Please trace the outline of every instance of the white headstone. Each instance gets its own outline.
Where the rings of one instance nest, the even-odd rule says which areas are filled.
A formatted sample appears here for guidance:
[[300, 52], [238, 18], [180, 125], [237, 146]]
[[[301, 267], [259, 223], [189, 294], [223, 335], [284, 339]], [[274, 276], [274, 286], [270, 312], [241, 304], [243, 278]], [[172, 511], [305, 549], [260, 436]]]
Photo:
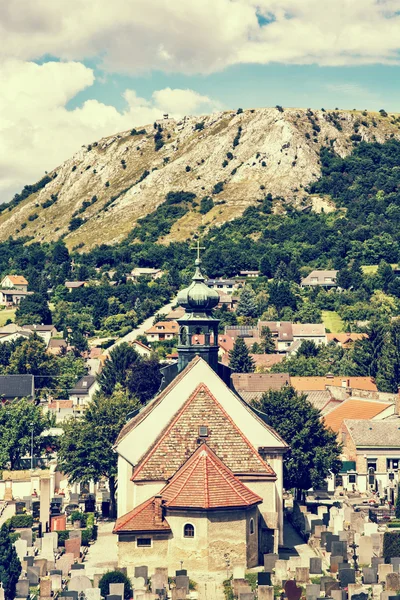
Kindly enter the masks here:
[[27, 546], [27, 541], [22, 539], [17, 539], [14, 544], [18, 557], [21, 563], [22, 563], [23, 559], [26, 555], [27, 554], [27, 550], [28, 544]]

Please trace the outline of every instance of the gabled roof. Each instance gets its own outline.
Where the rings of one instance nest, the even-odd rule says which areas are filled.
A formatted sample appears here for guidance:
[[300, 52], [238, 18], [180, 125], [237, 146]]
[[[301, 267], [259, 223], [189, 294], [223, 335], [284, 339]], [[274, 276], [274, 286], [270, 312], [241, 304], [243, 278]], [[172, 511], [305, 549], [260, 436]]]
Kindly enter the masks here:
[[92, 375], [86, 375], [81, 378], [76, 384], [74, 388], [70, 390], [70, 394], [79, 395], [87, 395], [89, 390], [96, 381], [96, 377]]
[[171, 333], [177, 335], [179, 331], [179, 327], [177, 321], [159, 321], [150, 328], [144, 332], [147, 334], [160, 334]]
[[65, 287], [70, 288], [77, 288], [82, 287], [86, 284], [85, 283], [84, 281], [66, 281], [65, 283]]
[[171, 529], [166, 519], [158, 513], [161, 512], [161, 508], [157, 498], [152, 497], [126, 514], [118, 518], [114, 527], [113, 533], [133, 532], [169, 532]]
[[339, 432], [342, 424], [345, 419], [352, 419], [357, 418], [361, 420], [367, 420], [372, 419], [390, 407], [394, 407], [393, 403], [377, 402], [362, 400], [349, 399], [341, 403], [326, 415], [324, 417], [324, 422], [326, 427], [330, 427], [335, 433]]
[[240, 481], [204, 442], [194, 453], [175, 475], [162, 491], [161, 494], [167, 508], [218, 509], [248, 507], [262, 502], [262, 498], [255, 494]]
[[275, 477], [274, 471], [260, 456], [255, 449], [213, 395], [205, 384], [200, 384], [162, 432], [156, 441], [143, 456], [136, 467], [132, 477], [132, 481], [168, 480], [186, 461], [198, 446], [199, 435], [198, 426], [206, 426], [208, 430], [207, 442], [210, 448], [219, 455], [229, 469], [235, 473], [245, 474], [255, 474], [264, 476]]
[[137, 345], [147, 351], [151, 352], [151, 348], [146, 345], [140, 341], [136, 339], [132, 342], [132, 345]]
[[0, 399], [3, 398], [10, 399], [27, 397], [31, 399], [34, 395], [34, 376], [30, 374], [19, 374], [15, 375], [0, 375]]
[[293, 337], [311, 336], [325, 336], [326, 334], [325, 326], [322, 324], [305, 323], [307, 324], [293, 324], [292, 327]]
[[264, 392], [271, 390], [280, 390], [285, 385], [290, 385], [290, 377], [289, 373], [273, 373], [269, 374], [253, 373], [232, 373], [232, 382], [236, 391], [240, 392], [244, 391], [249, 392], [253, 391]]
[[344, 333], [327, 333], [326, 335], [328, 342], [333, 341], [338, 343], [341, 345], [350, 343], [368, 337], [368, 334], [364, 333], [357, 333], [348, 332]]
[[400, 418], [395, 419], [375, 420], [346, 419], [344, 423], [356, 447], [367, 447], [400, 448]]
[[[8, 279], [15, 285], [28, 285], [28, 282], [24, 276], [14, 275], [7, 275]], [[4, 277], [3, 281], [5, 279]]]
[[322, 391], [326, 389], [326, 386], [337, 386], [346, 388], [346, 387], [365, 390], [368, 391], [378, 391], [374, 380], [370, 377], [351, 377], [329, 376], [321, 377], [323, 376], [307, 376], [303, 377], [297, 376], [291, 376], [291, 384], [297, 392], [308, 391]]

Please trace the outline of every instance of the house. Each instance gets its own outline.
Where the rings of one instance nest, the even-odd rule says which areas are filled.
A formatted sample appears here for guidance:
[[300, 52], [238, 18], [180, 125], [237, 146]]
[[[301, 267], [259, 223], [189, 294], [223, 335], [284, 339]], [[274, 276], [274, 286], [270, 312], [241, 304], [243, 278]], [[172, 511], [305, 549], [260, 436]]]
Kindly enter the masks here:
[[79, 410], [83, 409], [92, 400], [95, 393], [99, 388], [96, 377], [92, 375], [85, 375], [77, 382], [74, 388], [70, 390], [69, 395], [69, 400], [73, 402], [73, 406], [75, 410]]
[[6, 275], [0, 283], [0, 287], [4, 289], [8, 289], [10, 288], [15, 289], [21, 291], [27, 292], [28, 282], [24, 276], [16, 275]]
[[208, 287], [224, 294], [232, 294], [235, 289], [236, 291], [239, 287], [239, 283], [234, 279], [209, 279], [205, 282]]
[[170, 311], [165, 317], [166, 322], [167, 321], [175, 321], [182, 317], [185, 313], [185, 308], [181, 307], [178, 306]]
[[323, 391], [327, 389], [328, 386], [333, 386], [343, 388], [344, 391], [349, 392], [353, 389], [371, 392], [377, 392], [377, 387], [372, 377], [341, 377], [328, 374], [324, 377], [316, 376], [297, 377], [295, 376], [291, 377], [291, 384], [297, 392]]
[[340, 434], [340, 439], [343, 445], [343, 463], [341, 473], [335, 477], [336, 487], [341, 486], [345, 489], [356, 490], [360, 492], [371, 491], [378, 491], [381, 496], [387, 495], [389, 501], [393, 502], [399, 479], [400, 451], [400, 419], [398, 415], [385, 419], [362, 419], [356, 418], [343, 420]]
[[[118, 567], [127, 569], [128, 576], [134, 575], [134, 565], [146, 564], [151, 572], [161, 565], [168, 568], [168, 574], [173, 576], [180, 561], [197, 582], [213, 579], [221, 583], [226, 577], [226, 553], [232, 563], [244, 569], [259, 566], [266, 552], [276, 552], [282, 540], [283, 520], [283, 458], [288, 446], [257, 411], [242, 400], [228, 385], [230, 371], [218, 362], [218, 320], [213, 317], [212, 310], [218, 303], [218, 293], [206, 286], [199, 267], [201, 261], [198, 256], [192, 285], [178, 294], [178, 303], [185, 308], [185, 314], [176, 325], [179, 332], [178, 361], [164, 368], [164, 387], [157, 396], [133, 415], [122, 428], [114, 448], [118, 455], [118, 518], [113, 531], [118, 537]], [[203, 344], [196, 343], [195, 338], [201, 329]]]
[[256, 278], [260, 275], [260, 271], [258, 270], [244, 270], [239, 272], [241, 277], [250, 278]]
[[0, 328], [0, 344], [5, 342], [9, 342], [14, 341], [20, 338], [29, 339], [31, 332], [23, 330], [23, 328], [19, 326], [14, 323], [9, 324]]
[[344, 401], [335, 401], [335, 407], [323, 417], [325, 426], [338, 434], [341, 430], [343, 420], [356, 418], [365, 420], [374, 419], [383, 419], [394, 414], [396, 406], [393, 402], [374, 401], [357, 398], [349, 398]]
[[154, 280], [158, 279], [164, 275], [164, 273], [161, 269], [153, 268], [142, 268], [138, 267], [131, 270], [131, 275], [126, 278], [133, 281], [137, 282], [140, 277], [146, 277]]
[[51, 339], [56, 337], [54, 336], [59, 336], [59, 333], [55, 326], [51, 324], [49, 325], [42, 325], [35, 324], [31, 325], [22, 325], [22, 329], [31, 333], [36, 333], [39, 337], [43, 339], [47, 346], [49, 346]]
[[67, 351], [68, 347], [68, 345], [66, 341], [62, 338], [51, 338], [48, 343], [47, 352], [50, 354], [57, 356]]
[[138, 354], [142, 356], [149, 357], [151, 356], [152, 352], [151, 348], [147, 346], [138, 340], [134, 340], [131, 344], [131, 346], [135, 349]]
[[0, 401], [11, 401], [17, 399], [25, 398], [34, 399], [35, 397], [35, 393], [34, 376], [29, 374], [17, 374], [15, 375], [0, 375]]
[[290, 385], [290, 375], [287, 373], [276, 373], [272, 374], [258, 373], [232, 373], [232, 387], [242, 399], [249, 403], [260, 399], [265, 392], [272, 390], [279, 390], [285, 386]]
[[15, 289], [9, 288], [11, 289], [0, 289], [0, 306], [15, 306], [20, 304], [21, 300], [28, 296], [33, 294], [33, 292], [29, 292], [21, 290]]
[[326, 335], [328, 343], [332, 342], [339, 346], [343, 348], [347, 348], [353, 345], [355, 341], [357, 341], [368, 337], [367, 333], [353, 333], [348, 332], [344, 333], [327, 333]]
[[179, 329], [177, 321], [160, 321], [154, 325], [149, 329], [145, 332], [148, 342], [155, 341], [163, 341], [172, 339], [178, 335]]
[[50, 402], [44, 406], [44, 410], [50, 411], [55, 415], [56, 424], [62, 423], [65, 420], [71, 417], [79, 416], [79, 411], [77, 415], [77, 413], [74, 409], [74, 405], [72, 400], [54, 400]]
[[319, 286], [327, 288], [332, 288], [337, 287], [336, 279], [338, 271], [336, 270], [313, 270], [309, 275], [301, 280], [301, 287], [308, 287]]
[[218, 291], [219, 297], [219, 302], [217, 306], [217, 308], [221, 308], [226, 307], [228, 311], [233, 312], [235, 311], [239, 300], [238, 298], [231, 295]]
[[327, 345], [327, 340], [325, 326], [322, 324], [308, 324], [293, 324], [292, 327], [293, 345], [296, 341], [300, 341], [300, 343], [307, 340], [312, 341], [317, 345]]
[[284, 354], [249, 354], [253, 360], [255, 364], [255, 372], [265, 372], [270, 370], [272, 366], [281, 363], [284, 359]]
[[71, 293], [74, 289], [78, 289], [82, 288], [86, 286], [86, 282], [82, 281], [66, 281], [64, 285], [68, 290]]

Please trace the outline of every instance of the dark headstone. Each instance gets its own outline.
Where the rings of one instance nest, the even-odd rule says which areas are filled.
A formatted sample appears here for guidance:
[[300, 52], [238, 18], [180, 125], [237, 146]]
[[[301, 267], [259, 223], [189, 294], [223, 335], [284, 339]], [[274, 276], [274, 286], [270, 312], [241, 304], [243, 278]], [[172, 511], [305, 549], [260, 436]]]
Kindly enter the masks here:
[[176, 576], [187, 576], [187, 570], [183, 569], [179, 570], [176, 571]]
[[34, 562], [34, 557], [32, 556], [25, 556], [23, 560], [27, 567], [28, 566], [33, 566]]
[[355, 582], [355, 570], [350, 568], [346, 569], [342, 569], [339, 573], [339, 577], [340, 585], [343, 588], [348, 587], [349, 584], [354, 584]]
[[362, 572], [363, 579], [363, 583], [366, 585], [372, 585], [377, 583], [377, 571], [375, 568], [371, 568], [363, 567]]
[[27, 569], [27, 577], [29, 581], [29, 585], [32, 586], [37, 586], [39, 583], [40, 572], [40, 568], [36, 566], [28, 566]]
[[333, 542], [339, 542], [339, 536], [337, 535], [329, 534], [331, 535], [327, 537], [326, 544], [326, 548], [327, 552], [332, 552], [332, 546]]
[[78, 591], [73, 590], [69, 591], [65, 590], [59, 594], [60, 597], [69, 598], [73, 598], [74, 600], [78, 600]]
[[258, 572], [258, 583], [259, 587], [260, 585], [271, 586], [271, 573], [267, 572]]
[[329, 525], [330, 517], [329, 512], [322, 514], [323, 520], [323, 525], [327, 526]]
[[145, 581], [146, 583], [148, 579], [148, 567], [146, 566], [139, 566], [134, 568], [134, 578], [143, 577]]
[[177, 575], [176, 578], [176, 588], [180, 589], [184, 589], [189, 590], [189, 577], [186, 575]]
[[338, 569], [339, 571], [345, 569], [350, 568], [350, 564], [347, 562], [339, 562], [338, 567]]
[[295, 581], [293, 580], [289, 580], [285, 583], [284, 590], [285, 588], [285, 593], [288, 600], [300, 600], [302, 593], [302, 588], [297, 586]]
[[400, 557], [392, 557], [391, 559], [391, 563], [393, 566], [393, 572], [398, 573], [400, 572]]
[[272, 573], [274, 568], [275, 568], [275, 564], [279, 557], [278, 554], [268, 553], [270, 554], [264, 554], [264, 568], [265, 572], [270, 573]]
[[347, 556], [347, 542], [338, 540], [339, 541], [332, 541], [331, 546], [331, 553], [336, 556], [341, 556], [344, 558], [348, 557]]
[[62, 570], [58, 569], [52, 569], [54, 570], [50, 570], [49, 573], [51, 575], [62, 575]]
[[328, 538], [330, 539], [332, 535], [332, 533], [327, 531], [322, 531], [321, 534], [321, 545], [322, 547], [326, 547], [326, 545]]
[[71, 570], [80, 570], [85, 569], [85, 565], [81, 563], [76, 563], [72, 565], [71, 566]]
[[384, 558], [380, 557], [372, 557], [371, 560], [371, 566], [377, 569], [379, 564], [384, 564]]
[[326, 576], [322, 576], [320, 579], [320, 587], [321, 591], [325, 592], [325, 585], [329, 583], [336, 583], [336, 580], [331, 577]]
[[352, 595], [351, 600], [368, 600], [368, 594], [363, 592], [360, 592], [360, 593]]
[[318, 557], [311, 557], [309, 563], [310, 574], [321, 574], [322, 570], [322, 559]]
[[122, 600], [122, 597], [118, 595], [107, 595], [106, 598], [106, 600]]

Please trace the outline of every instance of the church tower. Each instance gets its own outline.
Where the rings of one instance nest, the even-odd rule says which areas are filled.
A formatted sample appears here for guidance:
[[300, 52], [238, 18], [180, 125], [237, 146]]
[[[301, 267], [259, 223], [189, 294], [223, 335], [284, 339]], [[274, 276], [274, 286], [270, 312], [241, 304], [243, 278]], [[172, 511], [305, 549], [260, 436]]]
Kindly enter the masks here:
[[219, 304], [219, 296], [217, 292], [209, 288], [205, 283], [205, 279], [200, 270], [200, 247], [198, 242], [195, 274], [192, 279], [193, 283], [187, 288], [178, 293], [177, 303], [184, 308], [186, 312], [184, 316], [179, 319], [178, 368], [180, 373], [195, 356], [200, 356], [212, 367], [214, 371], [218, 373], [218, 328], [219, 320], [212, 317], [212, 310]]

